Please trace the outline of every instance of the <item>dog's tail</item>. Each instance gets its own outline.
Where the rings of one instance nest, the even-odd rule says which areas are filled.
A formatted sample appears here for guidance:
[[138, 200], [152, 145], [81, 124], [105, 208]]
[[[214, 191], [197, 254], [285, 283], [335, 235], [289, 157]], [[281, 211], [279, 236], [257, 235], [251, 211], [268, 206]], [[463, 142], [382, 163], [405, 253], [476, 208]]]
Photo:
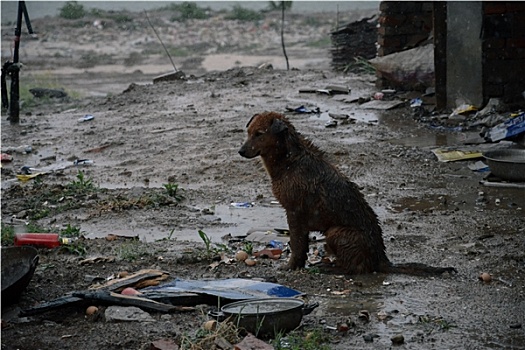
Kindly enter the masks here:
[[420, 263], [409, 263], [395, 264], [391, 263], [386, 267], [385, 272], [394, 273], [408, 274], [413, 275], [433, 275], [442, 274], [446, 272], [451, 273], [457, 273], [458, 271], [453, 267], [435, 267], [427, 265]]

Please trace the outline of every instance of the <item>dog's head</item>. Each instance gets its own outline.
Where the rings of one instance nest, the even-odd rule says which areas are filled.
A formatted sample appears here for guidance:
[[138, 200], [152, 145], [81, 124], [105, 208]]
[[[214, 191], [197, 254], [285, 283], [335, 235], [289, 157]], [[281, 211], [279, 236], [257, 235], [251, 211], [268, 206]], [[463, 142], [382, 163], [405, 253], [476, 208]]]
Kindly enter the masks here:
[[247, 140], [239, 150], [239, 154], [246, 158], [253, 158], [259, 156], [264, 157], [271, 153], [279, 152], [279, 144], [283, 143], [283, 138], [289, 129], [294, 127], [285, 119], [284, 115], [274, 112], [263, 112], [252, 117], [247, 124]]

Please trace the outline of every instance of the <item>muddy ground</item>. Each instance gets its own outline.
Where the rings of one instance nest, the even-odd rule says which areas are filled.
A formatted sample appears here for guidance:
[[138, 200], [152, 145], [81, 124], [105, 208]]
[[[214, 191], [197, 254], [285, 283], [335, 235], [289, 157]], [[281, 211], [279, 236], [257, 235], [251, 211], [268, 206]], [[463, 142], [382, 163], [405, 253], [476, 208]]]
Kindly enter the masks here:
[[[79, 227], [85, 237], [70, 249], [40, 250], [40, 263], [31, 282], [16, 307], [2, 307], [2, 349], [143, 349], [156, 339], [194, 338], [212, 305], [200, 306], [198, 310], [164, 315], [151, 312], [154, 322], [107, 323], [103, 318], [93, 321], [86, 318], [84, 307], [73, 307], [26, 318], [16, 318], [17, 311], [90, 286], [91, 276], [107, 277], [122, 271], [133, 272], [147, 267], [169, 271], [171, 278], [191, 279], [245, 277], [268, 279], [299, 290], [321, 305], [303, 319], [302, 326], [292, 333], [303, 336], [317, 329], [327, 336], [322, 343], [330, 349], [391, 349], [393, 335], [403, 334], [405, 349], [525, 349], [525, 287], [524, 218], [525, 198], [523, 190], [484, 187], [479, 183], [485, 175], [468, 170], [469, 162], [439, 163], [431, 151], [435, 147], [460, 145], [465, 135], [436, 131], [414, 121], [408, 105], [382, 112], [365, 109], [338, 96], [298, 93], [301, 87], [323, 88], [332, 83], [351, 87], [350, 98], [371, 96], [375, 91], [372, 75], [341, 74], [330, 70], [326, 49], [304, 50], [290, 56], [320, 60], [319, 69], [303, 66], [296, 70], [262, 69], [233, 62], [228, 69], [211, 72], [201, 66], [186, 80], [151, 84], [151, 77], [167, 70], [163, 67], [147, 76], [142, 72], [119, 72], [123, 62], [115, 59], [113, 69], [96, 65], [83, 72], [74, 71], [80, 53], [72, 49], [69, 61], [51, 50], [72, 38], [93, 35], [89, 22], [74, 30], [60, 31], [55, 42], [50, 34], [45, 42], [32, 42], [23, 49], [36, 63], [36, 48], [48, 45], [46, 64], [57, 58], [57, 66], [46, 72], [70, 91], [81, 91], [71, 99], [47, 101], [23, 108], [20, 125], [11, 125], [2, 115], [2, 146], [32, 145], [32, 152], [26, 155], [14, 154], [13, 163], [2, 163], [2, 223], [21, 231], [38, 228], [56, 232]], [[364, 194], [381, 219], [388, 255], [393, 262], [416, 262], [457, 268], [458, 274], [433, 277], [375, 274], [363, 276], [341, 276], [321, 274], [314, 268], [286, 273], [276, 269], [286, 261], [286, 253], [278, 260], [259, 259], [254, 267], [233, 261], [213, 268], [198, 230], [204, 231], [214, 243], [211, 254], [232, 257], [246, 243], [220, 240], [224, 235], [241, 236], [253, 228], [262, 232], [287, 226], [283, 210], [273, 202], [269, 181], [259, 160], [245, 160], [236, 153], [245, 136], [245, 124], [253, 114], [267, 109], [286, 113], [299, 130], [323, 150], [337, 166], [362, 188]], [[24, 164], [47, 173], [22, 184], [14, 176]], [[329, 113], [349, 114], [355, 122], [340, 122], [336, 128], [325, 128]], [[321, 114], [293, 114], [286, 107], [320, 108]], [[90, 264], [80, 264], [83, 259], [99, 256], [113, 258]], [[254, 202], [252, 208], [231, 208], [231, 202]], [[91, 166], [72, 166], [74, 159], [92, 159]], [[477, 279], [482, 271], [494, 275], [491, 284]], [[27, 76], [36, 76], [50, 67], [28, 68]], [[145, 55], [145, 66], [158, 67], [155, 56]], [[341, 322], [350, 325], [347, 332], [333, 331]], [[250, 41], [264, 52], [264, 45], [254, 36]], [[77, 120], [89, 113], [95, 119], [82, 123]], [[231, 52], [248, 57], [251, 53], [237, 48]], [[227, 41], [232, 31], [215, 32]], [[361, 310], [369, 311], [370, 319], [358, 318]], [[109, 41], [98, 41], [100, 47], [112, 47]], [[108, 80], [114, 83], [108, 90], [102, 87]], [[483, 149], [509, 145], [479, 145]], [[112, 234], [119, 236], [115, 241], [105, 239]], [[265, 246], [254, 242], [255, 251]], [[280, 54], [276, 43], [273, 58]], [[117, 36], [119, 31], [103, 31]], [[312, 252], [320, 245], [312, 243]]]

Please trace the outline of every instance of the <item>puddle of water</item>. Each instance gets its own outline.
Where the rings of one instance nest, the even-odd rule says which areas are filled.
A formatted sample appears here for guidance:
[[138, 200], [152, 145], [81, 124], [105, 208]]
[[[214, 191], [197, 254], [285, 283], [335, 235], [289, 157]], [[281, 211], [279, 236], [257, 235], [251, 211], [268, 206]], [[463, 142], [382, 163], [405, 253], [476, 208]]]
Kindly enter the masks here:
[[[200, 242], [201, 239], [198, 234], [198, 230], [203, 230], [214, 243], [220, 243], [222, 237], [228, 234], [235, 236], [242, 236], [247, 235], [248, 231], [258, 228], [262, 231], [266, 231], [275, 228], [287, 228], [287, 223], [284, 209], [279, 206], [256, 206], [249, 208], [235, 208], [225, 205], [219, 205], [215, 207], [215, 215], [209, 215], [210, 225], [198, 224], [194, 227], [178, 229], [174, 231], [170, 238], [179, 240]], [[154, 226], [146, 228], [142, 227], [134, 227], [132, 223], [114, 223], [109, 227], [104, 227], [98, 222], [92, 223], [82, 223], [82, 230], [88, 233], [87, 238], [101, 238], [105, 237], [109, 234], [113, 234], [126, 237], [138, 237], [141, 241], [150, 242], [166, 238], [170, 236], [171, 230], [164, 228], [160, 229]], [[210, 224], [217, 221], [221, 222], [222, 226]], [[115, 227], [121, 227], [116, 230]]]
[[[331, 113], [340, 114], [348, 114], [350, 120], [354, 120], [358, 122], [362, 122], [370, 124], [378, 124], [379, 120], [377, 114], [373, 112], [353, 112], [349, 114], [345, 112], [337, 112], [331, 111], [329, 112], [323, 112], [319, 114], [312, 114], [309, 119], [315, 121], [319, 121], [323, 123], [323, 127], [328, 121], [334, 120], [329, 114]], [[320, 105], [321, 110], [325, 110], [324, 106]]]
[[440, 147], [449, 146], [455, 143], [456, 138], [452, 135], [442, 134], [427, 134], [429, 135], [424, 135], [407, 138], [399, 139], [395, 139], [389, 140], [390, 143], [409, 147], [434, 147], [432, 146]]
[[402, 212], [406, 210], [413, 211], [418, 211], [425, 212], [433, 210], [443, 209], [447, 209], [449, 200], [448, 196], [444, 195], [434, 195], [434, 196], [423, 198], [419, 198], [409, 197], [401, 198], [392, 204], [391, 209], [394, 212], [398, 213]]

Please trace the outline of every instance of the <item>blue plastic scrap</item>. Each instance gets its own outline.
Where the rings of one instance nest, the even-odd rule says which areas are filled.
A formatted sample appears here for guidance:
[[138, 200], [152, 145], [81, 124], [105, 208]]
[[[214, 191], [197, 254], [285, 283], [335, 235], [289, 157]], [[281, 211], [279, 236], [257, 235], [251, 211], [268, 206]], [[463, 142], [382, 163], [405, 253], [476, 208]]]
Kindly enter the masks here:
[[497, 125], [490, 129], [485, 137], [489, 142], [495, 142], [500, 140], [507, 139], [522, 133], [525, 132], [525, 112], [522, 112], [516, 116], [505, 121]]
[[303, 293], [293, 289], [274, 283], [257, 281], [248, 279], [232, 278], [233, 279], [209, 280], [183, 280], [177, 279], [159, 286], [154, 286], [143, 289], [146, 291], [167, 292], [187, 292], [210, 295], [232, 300], [241, 300], [272, 297], [292, 297], [304, 294]]

